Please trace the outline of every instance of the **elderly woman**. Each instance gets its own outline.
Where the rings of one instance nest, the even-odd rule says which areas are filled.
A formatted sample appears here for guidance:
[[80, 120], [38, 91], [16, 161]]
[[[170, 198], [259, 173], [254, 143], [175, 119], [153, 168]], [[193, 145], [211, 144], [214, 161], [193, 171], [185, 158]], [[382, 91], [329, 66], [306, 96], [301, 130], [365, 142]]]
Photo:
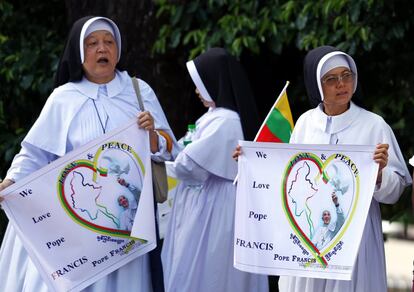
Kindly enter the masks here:
[[231, 157], [232, 150], [236, 147], [238, 140], [253, 139], [258, 127], [259, 121], [254, 100], [247, 77], [237, 60], [221, 48], [212, 48], [187, 63], [187, 68], [196, 88], [196, 94], [208, 111], [197, 120], [195, 133], [192, 140], [177, 157], [173, 166], [176, 174], [184, 186], [203, 185], [198, 192], [187, 187], [177, 190], [168, 230], [165, 239], [162, 254], [166, 291], [201, 292], [251, 291], [257, 292], [268, 291], [267, 277], [248, 273], [237, 270], [233, 267], [233, 247], [236, 188], [232, 183], [237, 173], [237, 164]]
[[303, 114], [298, 120], [291, 137], [290, 143], [323, 144], [336, 144], [377, 145], [373, 158], [379, 165], [379, 169], [375, 189], [361, 241], [357, 258], [354, 267], [351, 281], [332, 280], [294, 277], [281, 277], [279, 283], [280, 291], [297, 292], [311, 292], [371, 291], [386, 292], [387, 288], [383, 237], [381, 225], [381, 215], [379, 203], [391, 204], [396, 202], [406, 186], [412, 182], [392, 129], [381, 117], [358, 106], [351, 100], [357, 87], [357, 69], [353, 58], [333, 47], [323, 46], [310, 51], [307, 55], [304, 62], [304, 78], [309, 100], [316, 107]]
[[[121, 36], [118, 28], [112, 20], [102, 17], [85, 17], [75, 22], [72, 28], [62, 57], [60, 61], [56, 77], [56, 87], [47, 101], [39, 117], [23, 141], [21, 150], [14, 159], [5, 179], [0, 185], [1, 190], [70, 151], [77, 148], [136, 117], [138, 126], [149, 131], [152, 159], [159, 161], [173, 159], [175, 148], [171, 154], [171, 142], [174, 137], [155, 94], [148, 84], [139, 79], [141, 95], [147, 111], [141, 113], [131, 79], [127, 72], [115, 69], [120, 58], [121, 46]], [[5, 235], [0, 254], [0, 272], [3, 276], [0, 285], [0, 291], [46, 291], [47, 289], [36, 268], [28, 256], [13, 228], [9, 225]], [[144, 255], [136, 259], [88, 287], [86, 291], [152, 291], [148, 256]]]

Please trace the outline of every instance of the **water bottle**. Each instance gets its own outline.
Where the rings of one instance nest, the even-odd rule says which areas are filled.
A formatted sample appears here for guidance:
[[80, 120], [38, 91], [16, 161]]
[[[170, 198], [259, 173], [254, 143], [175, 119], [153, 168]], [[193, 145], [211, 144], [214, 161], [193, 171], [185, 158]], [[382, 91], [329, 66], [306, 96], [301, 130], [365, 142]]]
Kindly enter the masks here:
[[188, 129], [186, 134], [183, 139], [183, 142], [184, 146], [185, 146], [191, 143], [194, 137], [195, 129], [195, 124], [188, 124]]

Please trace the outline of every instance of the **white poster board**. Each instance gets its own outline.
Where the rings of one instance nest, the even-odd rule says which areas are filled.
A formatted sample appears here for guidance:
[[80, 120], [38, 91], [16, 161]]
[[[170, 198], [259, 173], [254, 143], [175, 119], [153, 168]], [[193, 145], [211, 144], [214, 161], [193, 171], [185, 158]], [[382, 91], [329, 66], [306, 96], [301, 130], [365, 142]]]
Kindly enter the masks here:
[[3, 208], [35, 265], [51, 290], [60, 291], [78, 291], [136, 258], [155, 248], [155, 228], [149, 143], [148, 132], [137, 128], [136, 119], [132, 119], [128, 124], [113, 131], [62, 157], [4, 190], [2, 194], [5, 199], [2, 203]]
[[240, 141], [243, 153], [239, 158], [239, 165], [236, 206], [234, 258], [234, 266], [241, 270], [255, 273], [350, 280], [376, 181], [378, 166], [373, 160], [374, 146], [324, 145], [311, 145], [249, 142]]

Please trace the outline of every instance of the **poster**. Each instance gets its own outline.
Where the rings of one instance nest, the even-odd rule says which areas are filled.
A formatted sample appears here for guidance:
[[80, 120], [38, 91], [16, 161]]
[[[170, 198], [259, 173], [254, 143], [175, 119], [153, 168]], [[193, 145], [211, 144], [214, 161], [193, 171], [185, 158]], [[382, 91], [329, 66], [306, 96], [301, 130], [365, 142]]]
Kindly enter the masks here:
[[138, 129], [135, 118], [126, 125], [108, 133], [76, 150], [69, 153], [2, 191], [4, 198], [2, 206], [35, 265], [50, 289], [56, 291], [79, 291], [106, 275], [139, 256], [155, 248], [155, 228], [149, 143], [148, 132]]
[[243, 155], [239, 156], [239, 167], [237, 191], [234, 248], [234, 266], [241, 270], [256, 273], [346, 280], [350, 280], [374, 189], [379, 165], [373, 161], [374, 146], [326, 145], [312, 145], [269, 143], [258, 143], [241, 141]]

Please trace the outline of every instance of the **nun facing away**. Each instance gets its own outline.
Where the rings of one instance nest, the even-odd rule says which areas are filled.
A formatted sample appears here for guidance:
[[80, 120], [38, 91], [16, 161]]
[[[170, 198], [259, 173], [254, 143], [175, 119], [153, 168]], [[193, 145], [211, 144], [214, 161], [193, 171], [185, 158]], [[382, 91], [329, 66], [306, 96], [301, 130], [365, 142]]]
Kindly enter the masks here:
[[323, 46], [310, 51], [305, 58], [304, 65], [304, 77], [307, 94], [312, 105], [317, 107], [302, 114], [296, 124], [289, 143], [329, 144], [377, 145], [373, 158], [379, 165], [379, 169], [376, 184], [363, 233], [357, 257], [350, 281], [280, 276], [279, 287], [281, 292], [340, 292], [344, 291], [351, 292], [371, 291], [382, 292], [387, 292], [386, 273], [384, 247], [379, 203], [393, 204], [398, 200], [405, 187], [412, 182], [396, 139], [391, 128], [381, 117], [358, 106], [351, 100], [357, 86], [357, 69], [353, 58], [333, 47]]
[[[173, 158], [175, 149], [171, 149], [171, 141], [174, 137], [155, 94], [149, 85], [140, 79], [139, 81], [142, 98], [147, 111], [141, 113], [131, 79], [127, 72], [116, 69], [120, 57], [121, 47], [121, 36], [118, 28], [112, 20], [102, 17], [84, 17], [75, 22], [72, 28], [62, 57], [59, 64], [56, 79], [56, 87], [48, 99], [40, 115], [21, 144], [22, 148], [15, 157], [5, 179], [0, 185], [0, 191], [56, 159], [136, 117], [138, 126], [149, 131], [152, 160], [169, 160]], [[23, 246], [13, 227], [9, 223], [0, 252], [0, 272], [2, 279], [0, 283], [0, 291], [16, 292], [25, 291], [48, 291], [47, 287]], [[142, 255], [86, 288], [85, 291], [152, 291], [149, 259], [147, 255]], [[43, 202], [48, 202], [46, 197]]]
[[210, 109], [196, 121], [196, 129], [192, 143], [188, 144], [178, 155], [173, 165], [176, 175], [184, 185], [203, 185], [198, 193], [190, 188], [178, 190], [175, 197], [167, 233], [165, 237], [162, 253], [165, 287], [168, 292], [205, 292], [250, 291], [255, 292], [268, 291], [267, 277], [240, 271], [233, 267], [233, 252], [234, 220], [236, 188], [232, 183], [237, 173], [237, 164], [232, 158], [232, 152], [240, 139], [252, 140], [259, 126], [259, 120], [254, 99], [247, 77], [238, 61], [221, 48], [212, 48], [187, 63], [187, 68], [196, 87], [196, 93], [205, 107]]

